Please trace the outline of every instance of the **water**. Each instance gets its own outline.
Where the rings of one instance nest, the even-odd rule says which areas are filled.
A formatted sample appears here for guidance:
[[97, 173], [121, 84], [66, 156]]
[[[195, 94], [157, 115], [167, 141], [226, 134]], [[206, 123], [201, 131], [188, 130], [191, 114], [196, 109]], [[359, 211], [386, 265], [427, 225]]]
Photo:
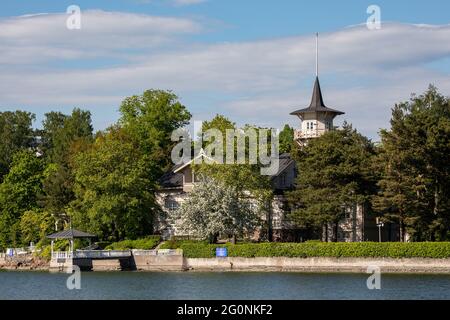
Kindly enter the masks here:
[[362, 274], [313, 274], [291, 273], [149, 273], [127, 272], [103, 273], [96, 272], [82, 273], [81, 280], [81, 290], [68, 290], [66, 286], [67, 274], [52, 274], [45, 272], [0, 272], [0, 299], [160, 299], [164, 300], [177, 299], [218, 299], [222, 300], [237, 299], [300, 299], [304, 300], [308, 299], [450, 299], [450, 275], [382, 275], [381, 290], [368, 290], [366, 284], [368, 275]]

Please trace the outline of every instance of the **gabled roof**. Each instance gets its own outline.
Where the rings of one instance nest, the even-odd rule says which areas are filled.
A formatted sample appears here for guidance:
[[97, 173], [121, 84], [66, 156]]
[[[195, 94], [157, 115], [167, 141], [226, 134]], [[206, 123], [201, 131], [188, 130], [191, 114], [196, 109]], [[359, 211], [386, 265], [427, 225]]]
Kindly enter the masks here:
[[188, 162], [179, 166], [179, 167], [174, 170], [175, 173], [181, 172], [183, 169], [189, 166], [197, 160], [201, 158], [202, 158], [202, 161], [205, 161], [206, 158], [206, 163], [214, 163], [214, 159], [213, 159], [206, 155], [204, 149], [201, 149], [199, 153], [195, 158]]
[[306, 113], [325, 112], [333, 113], [337, 115], [341, 115], [346, 113], [340, 111], [329, 108], [324, 103], [320, 85], [319, 79], [320, 78], [316, 77], [311, 102], [309, 107], [292, 112], [291, 115], [301, 115]]
[[[183, 175], [181, 171], [192, 163], [192, 160], [186, 164], [182, 164], [174, 166], [173, 168], [162, 176], [159, 181], [159, 184], [162, 189], [179, 189], [183, 187]], [[271, 181], [280, 175], [293, 164], [296, 162], [291, 158], [289, 153], [284, 153], [279, 156], [279, 168], [276, 174], [275, 174], [270, 177]]]
[[49, 235], [47, 238], [52, 239], [66, 239], [85, 238], [96, 238], [96, 235], [91, 234], [74, 229], [70, 229]]
[[[159, 184], [163, 189], [167, 189], [180, 188], [183, 186], [183, 174], [177, 171], [182, 165], [177, 165], [173, 167], [172, 168], [172, 169], [164, 174], [159, 180]], [[178, 173], [175, 173], [176, 170]]]

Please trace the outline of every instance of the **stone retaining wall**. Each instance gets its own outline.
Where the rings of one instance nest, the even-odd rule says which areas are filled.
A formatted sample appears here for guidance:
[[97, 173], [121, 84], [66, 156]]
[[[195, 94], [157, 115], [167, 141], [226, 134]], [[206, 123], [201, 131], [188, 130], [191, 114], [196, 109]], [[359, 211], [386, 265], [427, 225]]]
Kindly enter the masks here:
[[182, 255], [133, 255], [136, 270], [145, 271], [184, 271], [184, 260]]
[[279, 257], [257, 258], [242, 258], [231, 257], [227, 258], [202, 259], [194, 258], [186, 258], [184, 262], [185, 269], [193, 271], [237, 271], [241, 272], [245, 271], [254, 272], [266, 271], [297, 272], [351, 272], [356, 273], [367, 272], [369, 267], [379, 267], [381, 272], [390, 273], [450, 273], [450, 259], [428, 259], [416, 258], [404, 259], [382, 258], [295, 258]]

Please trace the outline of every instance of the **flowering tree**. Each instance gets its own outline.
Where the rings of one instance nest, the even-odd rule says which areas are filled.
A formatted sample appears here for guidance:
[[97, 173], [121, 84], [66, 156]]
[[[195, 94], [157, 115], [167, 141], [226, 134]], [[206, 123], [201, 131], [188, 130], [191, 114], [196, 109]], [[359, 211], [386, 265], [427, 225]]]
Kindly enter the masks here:
[[204, 239], [208, 239], [212, 243], [216, 241], [219, 236], [223, 235], [235, 237], [254, 232], [256, 228], [260, 225], [260, 221], [257, 208], [250, 198], [239, 197], [239, 192], [234, 188], [212, 179], [202, 177], [200, 182], [195, 186], [188, 198], [175, 213], [175, 218], [180, 220], [180, 228], [182, 232]]

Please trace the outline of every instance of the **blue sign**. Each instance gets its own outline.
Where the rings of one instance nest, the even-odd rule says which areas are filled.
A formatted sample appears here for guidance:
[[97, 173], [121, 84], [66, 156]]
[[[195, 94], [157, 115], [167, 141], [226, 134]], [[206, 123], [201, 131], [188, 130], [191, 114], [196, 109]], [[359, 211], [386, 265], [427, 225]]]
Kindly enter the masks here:
[[227, 257], [228, 255], [227, 248], [222, 248], [222, 247], [220, 248], [216, 248], [216, 257]]

